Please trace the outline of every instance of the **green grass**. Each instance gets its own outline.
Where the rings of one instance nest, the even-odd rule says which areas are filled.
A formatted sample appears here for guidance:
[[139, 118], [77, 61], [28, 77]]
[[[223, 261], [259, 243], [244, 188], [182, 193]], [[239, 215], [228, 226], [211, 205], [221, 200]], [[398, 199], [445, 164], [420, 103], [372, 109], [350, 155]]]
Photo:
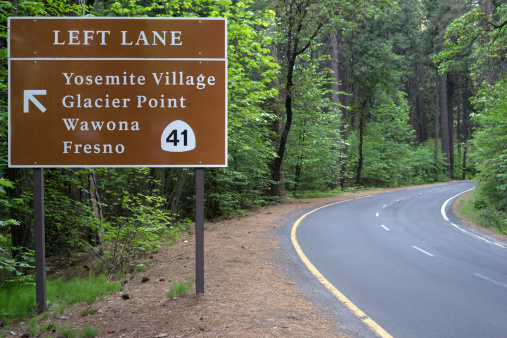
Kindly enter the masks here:
[[[121, 286], [119, 282], [110, 283], [104, 275], [101, 275], [96, 277], [92, 276], [86, 279], [76, 278], [70, 281], [66, 282], [63, 277], [53, 280], [48, 280], [46, 289], [47, 295], [47, 300], [50, 307], [50, 311], [55, 315], [62, 311], [69, 304], [74, 304], [80, 302], [93, 303], [98, 299], [102, 299], [105, 294], [122, 290]], [[35, 285], [13, 286], [0, 290], [0, 319], [9, 318], [18, 318], [28, 316], [36, 312], [35, 289]]]
[[84, 327], [79, 335], [79, 338], [93, 338], [98, 336], [98, 330], [94, 328], [88, 327]]
[[78, 329], [74, 328], [69, 325], [66, 325], [59, 328], [59, 333], [62, 337], [69, 338], [93, 338], [98, 336], [98, 330], [94, 328], [90, 327], [84, 327], [81, 331]]
[[177, 296], [182, 296], [187, 295], [189, 291], [193, 286], [194, 282], [193, 278], [189, 277], [186, 283], [182, 281], [173, 281], [170, 287], [170, 289], [167, 295], [168, 298], [173, 299]]

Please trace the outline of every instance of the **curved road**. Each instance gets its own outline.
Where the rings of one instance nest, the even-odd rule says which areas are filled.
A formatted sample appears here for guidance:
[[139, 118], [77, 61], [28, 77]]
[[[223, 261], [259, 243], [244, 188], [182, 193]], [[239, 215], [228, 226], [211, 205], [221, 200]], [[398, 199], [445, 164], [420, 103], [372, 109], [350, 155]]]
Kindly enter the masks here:
[[507, 337], [507, 244], [497, 240], [486, 234], [461, 224], [449, 209], [457, 195], [474, 187], [474, 182], [461, 182], [405, 190], [358, 199], [327, 206], [306, 215], [297, 226], [296, 237], [302, 252], [324, 278], [386, 333], [395, 337]]

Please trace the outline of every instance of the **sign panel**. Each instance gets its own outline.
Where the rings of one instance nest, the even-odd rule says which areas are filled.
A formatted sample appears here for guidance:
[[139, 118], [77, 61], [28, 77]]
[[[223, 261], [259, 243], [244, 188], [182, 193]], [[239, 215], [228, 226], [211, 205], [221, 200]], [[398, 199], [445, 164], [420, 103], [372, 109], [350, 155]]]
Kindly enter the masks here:
[[9, 167], [76, 167], [153, 166], [218, 167], [227, 165], [227, 88], [226, 23], [224, 19], [206, 20], [201, 18], [193, 20], [167, 19], [10, 18], [9, 117]]

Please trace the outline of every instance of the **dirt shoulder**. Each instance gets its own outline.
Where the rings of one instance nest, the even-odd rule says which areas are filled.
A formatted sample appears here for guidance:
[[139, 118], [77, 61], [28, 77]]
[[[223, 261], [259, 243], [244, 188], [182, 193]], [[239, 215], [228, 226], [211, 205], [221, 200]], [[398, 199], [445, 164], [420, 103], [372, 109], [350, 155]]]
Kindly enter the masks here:
[[[91, 305], [79, 305], [55, 319], [57, 326], [69, 325], [76, 328], [87, 326], [99, 329], [99, 337], [191, 337], [199, 335], [246, 337], [273, 337], [286, 336], [309, 337], [344, 337], [336, 330], [337, 323], [324, 315], [325, 309], [317, 308], [309, 302], [295, 284], [289, 281], [282, 268], [275, 262], [282, 252], [279, 238], [273, 230], [281, 224], [287, 215], [300, 209], [312, 208], [338, 201], [395, 190], [388, 189], [354, 193], [348, 193], [339, 197], [304, 200], [291, 200], [284, 203], [251, 211], [248, 216], [206, 224], [205, 239], [205, 293], [200, 295], [193, 294], [172, 300], [165, 296], [173, 280], [181, 281], [195, 276], [195, 243], [193, 237], [181, 239], [175, 246], [163, 246], [159, 253], [150, 257], [150, 270], [127, 276], [124, 292], [130, 299], [123, 299], [120, 294], [106, 296], [104, 300]], [[10, 329], [18, 336], [26, 331], [26, 326], [19, 325]], [[92, 315], [83, 316], [82, 311], [92, 309], [99, 310]], [[54, 332], [44, 336], [58, 337], [58, 333]]]

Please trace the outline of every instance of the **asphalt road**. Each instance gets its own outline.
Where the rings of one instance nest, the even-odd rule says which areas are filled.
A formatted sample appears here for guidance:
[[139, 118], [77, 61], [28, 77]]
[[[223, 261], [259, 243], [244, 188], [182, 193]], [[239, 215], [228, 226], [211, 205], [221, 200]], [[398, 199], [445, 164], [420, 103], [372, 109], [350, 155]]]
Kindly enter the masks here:
[[[298, 225], [296, 235], [301, 250], [317, 270], [340, 292], [392, 337], [507, 337], [507, 244], [485, 233], [468, 227], [460, 222], [450, 209], [453, 199], [448, 199], [474, 187], [473, 182], [460, 182], [421, 188], [410, 189], [353, 200], [325, 207], [307, 215]], [[335, 297], [329, 292], [329, 298]], [[339, 302], [336, 298], [330, 301]]]

